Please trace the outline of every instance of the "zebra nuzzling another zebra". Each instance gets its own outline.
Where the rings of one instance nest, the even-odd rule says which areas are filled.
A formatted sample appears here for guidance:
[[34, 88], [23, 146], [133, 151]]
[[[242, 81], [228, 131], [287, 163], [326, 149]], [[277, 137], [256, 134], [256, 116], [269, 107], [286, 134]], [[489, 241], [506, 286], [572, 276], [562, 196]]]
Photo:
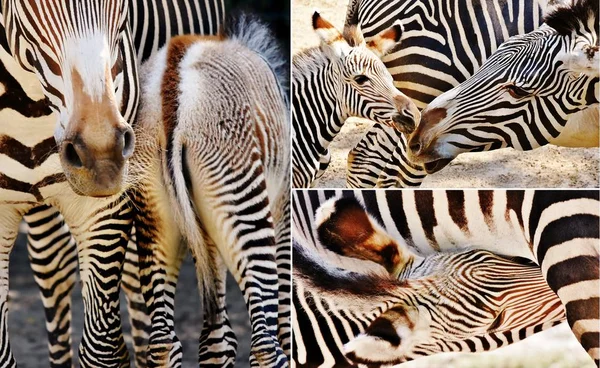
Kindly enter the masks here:
[[[439, 276], [445, 290], [462, 290], [456, 285], [478, 285], [473, 295], [463, 288], [457, 303], [448, 305], [446, 315], [476, 320], [486, 314], [487, 302], [478, 303], [476, 298], [487, 293], [496, 301], [495, 276], [506, 275], [504, 290], [537, 285], [536, 292], [526, 293], [531, 299], [522, 305], [514, 304], [516, 316], [539, 318], [535, 323], [550, 327], [555, 319], [546, 320], [535, 311], [555, 311], [539, 308], [535, 304], [561, 301], [573, 333], [597, 364], [599, 321], [598, 266], [600, 242], [598, 191], [389, 191], [313, 191], [295, 194], [293, 201], [294, 249], [294, 288], [294, 307], [298, 318], [294, 321], [295, 343], [310, 349], [320, 349], [323, 366], [338, 359], [341, 346], [363, 331], [382, 310], [375, 302], [375, 287], [368, 283], [359, 283], [353, 288], [348, 280], [338, 283], [334, 278], [343, 274], [328, 266], [324, 276], [315, 276], [318, 271], [297, 269], [296, 247], [304, 247], [323, 256], [331, 264], [363, 275], [384, 270], [405, 280], [428, 275]], [[374, 351], [377, 346], [400, 354], [394, 357], [403, 360], [401, 345], [392, 341], [398, 337], [385, 328], [383, 333], [390, 341], [381, 336], [356, 342], [354, 352]], [[367, 290], [372, 293], [365, 297], [363, 307], [367, 308], [369, 299], [373, 301], [372, 309], [355, 314], [350, 310], [359, 302], [343, 295], [354, 290]], [[448, 351], [468, 350], [474, 346], [483, 351], [498, 345], [488, 342], [497, 340], [496, 335], [486, 343], [458, 345]], [[479, 260], [468, 266], [459, 266], [465, 259], [490, 259], [490, 264], [472, 273], [461, 274], [461, 269], [477, 269]], [[325, 313], [333, 302], [349, 309]], [[436, 275], [436, 262], [449, 266], [442, 273]], [[503, 267], [525, 267], [520, 271], [500, 272]], [[551, 295], [552, 299], [538, 300], [535, 293]], [[302, 361], [302, 348], [293, 357]], [[446, 309], [443, 302], [434, 301], [442, 310]], [[539, 326], [528, 331], [540, 331]], [[374, 268], [372, 262], [380, 266]], [[386, 287], [378, 290], [383, 293]]]
[[329, 163], [330, 158], [328, 148], [329, 144], [340, 130], [346, 119], [351, 116], [362, 117], [383, 123], [396, 125], [408, 131], [412, 130], [420, 114], [414, 103], [394, 87], [392, 78], [379, 58], [395, 46], [402, 37], [402, 27], [396, 24], [382, 31], [366, 43], [357, 27], [345, 27], [343, 34], [316, 12], [312, 16], [312, 25], [320, 40], [320, 47], [313, 47], [296, 54], [293, 59], [292, 94], [293, 144], [292, 153], [293, 187], [309, 187], [322, 173]]
[[500, 46], [472, 77], [433, 100], [423, 112], [422, 120], [409, 142], [409, 158], [414, 162], [423, 164], [428, 173], [436, 172], [444, 167], [461, 152], [489, 150], [505, 147], [513, 147], [520, 150], [530, 150], [549, 143], [570, 146], [598, 146], [599, 132], [598, 116], [600, 67], [598, 23], [600, 19], [597, 0], [579, 0], [570, 5], [554, 8], [545, 18], [545, 23], [534, 31], [524, 35], [513, 37]]

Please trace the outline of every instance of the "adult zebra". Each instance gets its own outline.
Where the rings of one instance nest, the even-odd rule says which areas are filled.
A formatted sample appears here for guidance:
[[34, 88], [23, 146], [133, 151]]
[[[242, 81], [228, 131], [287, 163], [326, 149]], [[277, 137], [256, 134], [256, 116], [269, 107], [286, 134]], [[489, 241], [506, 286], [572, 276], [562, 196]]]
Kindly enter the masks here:
[[[76, 282], [77, 254], [76, 245], [61, 215], [55, 208], [44, 205], [34, 209], [23, 217], [29, 226], [28, 235], [28, 249], [35, 280], [41, 290], [41, 295], [46, 315], [46, 327], [49, 339], [50, 366], [70, 366], [72, 357], [70, 328], [71, 308], [70, 291]], [[155, 53], [174, 35], [195, 33], [204, 34], [215, 34], [222, 27], [225, 12], [223, 0], [197, 1], [180, 0], [168, 3], [150, 0], [128, 1], [128, 17], [138, 62], [142, 62]], [[150, 326], [139, 284], [139, 272], [134, 233], [126, 251], [121, 284], [127, 297], [129, 315], [131, 322], [135, 353], [135, 362], [138, 367], [146, 366], [146, 345]], [[7, 71], [2, 81], [12, 80], [12, 83], [4, 83], [6, 90], [6, 96], [14, 95], [14, 99], [7, 99], [2, 107], [24, 113], [18, 118], [31, 120], [31, 124], [36, 124], [36, 114], [54, 120], [54, 116], [44, 100], [35, 101], [37, 97], [24, 81], [13, 76], [19, 70], [3, 68]], [[31, 101], [29, 106], [39, 107], [36, 109], [23, 109], [23, 101]], [[0, 28], [0, 39], [6, 33]]]
[[[84, 337], [80, 346], [81, 365], [94, 367], [128, 365], [128, 354], [123, 340], [118, 307], [120, 274], [132, 219], [132, 213], [126, 197], [121, 194], [127, 175], [127, 160], [133, 152], [134, 139], [132, 130], [128, 123], [134, 119], [138, 101], [137, 70], [136, 58], [128, 25], [126, 3], [117, 1], [98, 3], [62, 2], [23, 2], [8, 0], [2, 3], [1, 53], [4, 91], [2, 109], [2, 148], [3, 158], [0, 191], [2, 213], [1, 230], [3, 263], [1, 301], [2, 348], [0, 358], [2, 366], [15, 366], [6, 331], [8, 279], [8, 255], [12, 248], [21, 216], [41, 203], [57, 207], [67, 220], [78, 243], [85, 310]], [[47, 236], [54, 237], [52, 231], [62, 227], [56, 222]], [[93, 252], [102, 252], [103, 257], [95, 258]], [[100, 313], [106, 318], [98, 319], [93, 316]], [[70, 10], [79, 16], [72, 19]]]
[[[472, 75], [497, 48], [502, 43], [512, 36], [531, 32], [540, 25], [546, 5], [545, 1], [512, 0], [508, 1], [487, 0], [482, 2], [459, 2], [452, 6], [442, 7], [436, 2], [425, 0], [397, 1], [375, 1], [364, 0], [350, 2], [346, 19], [347, 26], [359, 25], [367, 40], [394, 22], [401, 21], [406, 32], [401, 44], [382, 59], [394, 79], [395, 86], [412, 99], [419, 108], [423, 108], [437, 96], [462, 82]], [[375, 124], [357, 145], [352, 149], [348, 158], [347, 185], [353, 187], [419, 186], [427, 174], [420, 165], [411, 162], [407, 157], [406, 138], [401, 132], [385, 125]]]
[[393, 25], [376, 35], [367, 46], [359, 30], [355, 28], [347, 28], [343, 35], [315, 11], [312, 21], [313, 27], [321, 41], [321, 47], [313, 47], [296, 54], [293, 59], [292, 102], [293, 135], [292, 151], [293, 187], [309, 187], [322, 173], [329, 163], [328, 145], [340, 130], [343, 123], [350, 116], [364, 117], [381, 122], [412, 126], [420, 115], [414, 104], [405, 96], [394, 88], [391, 78], [378, 57], [384, 54], [399, 41], [402, 34], [402, 27]]
[[565, 307], [567, 319], [574, 334], [598, 365], [599, 304], [600, 300], [598, 264], [600, 251], [599, 191], [553, 191], [549, 190], [507, 191], [398, 191], [379, 191], [311, 192], [298, 194], [293, 198], [294, 234], [298, 233], [318, 245], [316, 231], [311, 226], [315, 209], [328, 198], [344, 195], [356, 197], [362, 205], [383, 227], [390, 236], [416, 253], [423, 255], [466, 247], [476, 247], [502, 255], [528, 258], [538, 264], [547, 283], [558, 296]]
[[545, 23], [533, 32], [511, 38], [498, 49], [471, 78], [436, 98], [424, 111], [423, 119], [409, 141], [409, 159], [422, 164], [430, 174], [441, 169], [461, 152], [490, 150], [506, 147], [513, 147], [520, 150], [530, 150], [549, 143], [575, 147], [598, 146], [600, 102], [599, 88], [600, 78], [599, 3], [592, 0], [578, 0], [569, 5], [557, 7], [545, 17]]

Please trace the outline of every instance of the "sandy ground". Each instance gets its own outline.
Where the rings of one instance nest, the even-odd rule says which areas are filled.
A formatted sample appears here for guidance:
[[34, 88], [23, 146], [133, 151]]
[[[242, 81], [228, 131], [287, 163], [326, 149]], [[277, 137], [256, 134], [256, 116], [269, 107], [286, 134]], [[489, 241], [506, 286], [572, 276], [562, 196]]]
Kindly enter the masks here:
[[[600, 154], [598, 149], [576, 149], [552, 146], [547, 146], [530, 152], [519, 152], [512, 149], [505, 149], [482, 153], [462, 154], [447, 167], [439, 172], [426, 178], [421, 187], [485, 187], [500, 188], [507, 187], [518, 188], [527, 187], [532, 188], [599, 187]], [[318, 40], [312, 29], [310, 20], [313, 10], [319, 10], [322, 16], [329, 20], [341, 30], [344, 23], [347, 1], [325, 0], [293, 0], [292, 15], [292, 52], [296, 52], [304, 48], [318, 44]], [[372, 124], [365, 120], [351, 119], [344, 126], [330, 146], [332, 158], [329, 168], [316, 184], [317, 187], [346, 187], [346, 162], [348, 153], [359, 141]]]
[[[483, 153], [463, 154], [445, 169], [427, 178], [422, 187], [598, 187], [599, 155], [598, 149], [571, 149], [548, 146], [531, 152], [520, 152], [510, 149], [506, 149]], [[531, 367], [580, 368], [594, 367], [593, 363], [574, 337], [565, 323], [561, 325], [533, 336], [524, 341], [492, 352], [477, 354], [442, 354], [431, 357], [423, 358], [398, 366], [404, 368], [466, 368], [470, 367], [507, 368]], [[293, 0], [292, 13], [292, 49], [293, 53], [319, 43], [312, 30], [310, 21], [312, 13], [316, 8], [323, 16], [341, 29], [344, 21], [347, 1], [323, 0]], [[316, 185], [320, 187], [344, 187], [347, 154], [369, 128], [371, 123], [363, 120], [353, 119], [346, 123], [341, 132], [331, 145], [332, 161], [327, 171]]]
[[[12, 350], [20, 367], [37, 368], [48, 367], [48, 353], [43, 308], [28, 260], [24, 238], [21, 237], [11, 255], [10, 266], [9, 323], [9, 332]], [[189, 256], [184, 263], [179, 279], [175, 303], [176, 309], [176, 332], [183, 345], [183, 367], [198, 367], [197, 358], [198, 340], [202, 325], [201, 305], [197, 289], [195, 270]], [[233, 327], [238, 339], [238, 351], [236, 368], [249, 367], [250, 331], [246, 309], [242, 296], [234, 280], [231, 277], [228, 281], [228, 310]], [[73, 314], [73, 352], [77, 351], [83, 327], [83, 308], [80, 286], [74, 289]], [[133, 351], [129, 324], [124, 296], [121, 297], [121, 314], [124, 326], [125, 339], [132, 357]], [[79, 366], [75, 358], [75, 367]]]

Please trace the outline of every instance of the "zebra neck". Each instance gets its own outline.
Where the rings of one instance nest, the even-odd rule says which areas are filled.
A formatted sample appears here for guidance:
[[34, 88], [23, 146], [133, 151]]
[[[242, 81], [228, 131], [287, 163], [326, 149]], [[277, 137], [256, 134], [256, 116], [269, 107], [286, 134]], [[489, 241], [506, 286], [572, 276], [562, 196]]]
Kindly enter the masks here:
[[338, 78], [332, 61], [322, 56], [317, 63], [305, 68], [299, 68], [295, 62], [295, 68], [292, 99], [293, 105], [293, 122], [295, 132], [317, 145], [319, 152], [324, 152], [335, 137], [339, 132], [347, 117], [343, 113], [337, 98], [336, 84]]

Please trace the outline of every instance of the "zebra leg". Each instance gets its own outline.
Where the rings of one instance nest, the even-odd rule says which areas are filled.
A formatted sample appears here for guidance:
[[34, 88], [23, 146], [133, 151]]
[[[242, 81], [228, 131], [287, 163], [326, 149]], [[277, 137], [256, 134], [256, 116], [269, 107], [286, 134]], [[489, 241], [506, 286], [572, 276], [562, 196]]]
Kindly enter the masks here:
[[30, 210], [24, 217], [29, 227], [28, 234], [28, 253], [36, 284], [40, 289], [41, 298], [44, 306], [46, 319], [46, 328], [48, 335], [48, 346], [50, 358], [50, 367], [72, 367], [71, 330], [71, 317], [72, 291], [77, 279], [77, 253], [76, 244], [62, 216], [55, 207], [43, 205]]
[[181, 235], [177, 224], [171, 211], [171, 206], [163, 185], [160, 174], [152, 169], [158, 169], [151, 161], [147, 165], [149, 174], [146, 181], [140, 185], [130, 194], [135, 204], [135, 223], [136, 239], [139, 261], [141, 287], [151, 323], [151, 328], [146, 357], [148, 367], [181, 367], [182, 347], [174, 332], [174, 299], [179, 271], [185, 248], [181, 246]]
[[77, 242], [84, 309], [84, 321], [83, 334], [79, 349], [80, 367], [129, 367], [129, 355], [123, 337], [119, 306], [121, 272], [125, 256], [125, 251], [131, 230], [133, 214], [127, 196], [123, 195], [118, 198], [104, 200], [85, 197], [78, 197], [78, 205], [74, 207], [72, 197], [68, 196], [66, 201], [59, 201], [57, 204]]
[[574, 215], [589, 218], [589, 223], [578, 224], [579, 238], [568, 239], [574, 233], [563, 228], [552, 229], [549, 225], [543, 232], [540, 237], [538, 249], [538, 260], [545, 278], [549, 286], [559, 297], [565, 308], [567, 320], [575, 336], [597, 365], [600, 366], [600, 274], [599, 269], [598, 218], [584, 215]]
[[211, 316], [211, 312], [208, 307], [211, 301], [203, 299], [204, 315], [203, 327], [199, 343], [199, 363], [201, 367], [234, 367], [237, 351], [237, 339], [229, 320], [226, 307], [226, 285], [227, 269], [213, 242], [208, 237], [204, 236], [205, 244], [210, 248], [210, 255], [216, 271], [215, 276], [216, 289], [217, 293], [216, 307]]
[[18, 234], [20, 221], [23, 213], [28, 210], [25, 208], [17, 208], [11, 205], [0, 205], [0, 262], [2, 265], [0, 268], [0, 359], [0, 367], [16, 367], [16, 362], [12, 353], [8, 333], [8, 326], [7, 322], [8, 314], [9, 271], [9, 257]]
[[126, 297], [132, 334], [135, 357], [135, 363], [137, 368], [141, 368], [146, 367], [146, 356], [150, 331], [151, 327], [150, 319], [142, 292], [140, 278], [140, 273], [138, 251], [136, 241], [135, 226], [132, 230], [131, 238], [127, 245], [126, 255], [123, 267], [121, 285]]

